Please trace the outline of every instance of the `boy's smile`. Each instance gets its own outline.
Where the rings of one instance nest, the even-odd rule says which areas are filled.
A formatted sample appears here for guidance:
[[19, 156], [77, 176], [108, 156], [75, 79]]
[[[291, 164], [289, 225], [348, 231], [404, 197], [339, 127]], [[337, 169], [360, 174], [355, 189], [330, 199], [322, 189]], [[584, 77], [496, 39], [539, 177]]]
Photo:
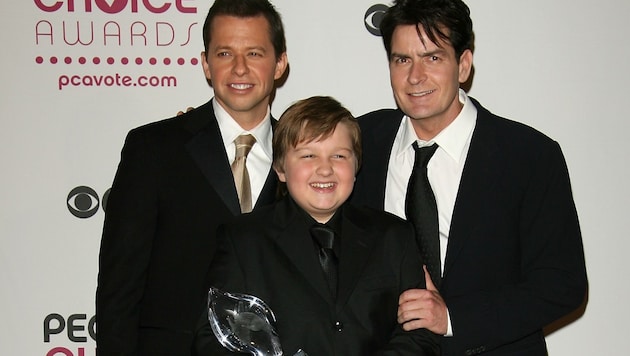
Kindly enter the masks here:
[[329, 137], [308, 142], [301, 142], [287, 151], [282, 166], [282, 170], [278, 169], [277, 172], [280, 180], [286, 183], [289, 193], [296, 203], [317, 221], [323, 223], [327, 222], [335, 212], [348, 198], [352, 191], [356, 174], [357, 160], [353, 152], [351, 136], [345, 124], [340, 123]]

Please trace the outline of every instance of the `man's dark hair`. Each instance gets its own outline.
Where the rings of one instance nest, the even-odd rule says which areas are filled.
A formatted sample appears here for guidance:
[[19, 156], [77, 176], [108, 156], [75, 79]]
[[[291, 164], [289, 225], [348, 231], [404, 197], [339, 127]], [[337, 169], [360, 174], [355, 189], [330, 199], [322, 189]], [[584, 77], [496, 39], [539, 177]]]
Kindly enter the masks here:
[[393, 6], [387, 11], [380, 24], [380, 28], [388, 58], [391, 57], [391, 50], [393, 33], [397, 26], [404, 25], [416, 25], [420, 39], [420, 29], [424, 30], [427, 36], [433, 43], [438, 44], [439, 39], [450, 44], [454, 48], [456, 57], [458, 61], [463, 52], [467, 49], [473, 50], [473, 37], [472, 22], [468, 6], [460, 0], [395, 0]]
[[211, 35], [210, 30], [212, 22], [216, 17], [222, 15], [243, 18], [262, 16], [266, 19], [269, 25], [269, 35], [274, 48], [276, 58], [286, 51], [286, 43], [283, 26], [280, 14], [275, 10], [274, 6], [266, 0], [216, 0], [209, 10], [203, 26], [203, 32], [204, 48], [206, 52], [210, 49], [208, 47], [211, 40]]

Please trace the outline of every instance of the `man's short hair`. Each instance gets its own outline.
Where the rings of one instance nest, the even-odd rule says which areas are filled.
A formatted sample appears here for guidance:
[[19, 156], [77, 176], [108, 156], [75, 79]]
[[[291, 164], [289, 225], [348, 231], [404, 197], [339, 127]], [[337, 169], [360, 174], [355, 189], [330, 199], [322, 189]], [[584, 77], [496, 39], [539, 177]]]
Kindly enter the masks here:
[[276, 10], [273, 5], [266, 0], [216, 0], [209, 10], [203, 26], [204, 51], [208, 52], [212, 34], [210, 30], [213, 20], [218, 16], [232, 16], [242, 18], [248, 18], [262, 16], [266, 19], [269, 25], [269, 36], [274, 48], [276, 58], [279, 58], [281, 54], [286, 52], [286, 42], [283, 25], [280, 14]]
[[454, 48], [456, 57], [458, 61], [463, 52], [468, 49], [472, 50], [474, 37], [470, 15], [470, 11], [467, 5], [461, 0], [395, 0], [393, 5], [386, 13], [381, 21], [380, 28], [388, 58], [391, 58], [391, 43], [394, 31], [400, 25], [416, 25], [420, 39], [420, 29], [424, 30], [428, 38], [437, 45], [439, 39], [449, 44]]

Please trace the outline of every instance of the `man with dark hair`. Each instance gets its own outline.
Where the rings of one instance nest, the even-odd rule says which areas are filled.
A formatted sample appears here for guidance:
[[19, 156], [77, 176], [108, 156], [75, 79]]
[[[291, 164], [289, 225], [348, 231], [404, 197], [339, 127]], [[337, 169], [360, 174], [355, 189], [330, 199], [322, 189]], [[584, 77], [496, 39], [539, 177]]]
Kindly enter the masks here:
[[275, 200], [277, 178], [272, 169], [272, 128], [275, 122], [270, 113], [270, 99], [277, 79], [283, 76], [287, 65], [283, 26], [279, 14], [267, 0], [217, 0], [210, 9], [204, 27], [204, 52], [200, 55], [204, 71], [214, 90], [214, 98], [205, 104], [179, 117], [149, 124], [131, 131], [127, 137], [108, 201], [100, 252], [98, 284], [96, 296], [97, 348], [99, 356], [118, 355], [181, 356], [190, 355], [194, 329], [210, 284], [205, 275], [215, 251], [217, 226], [257, 207], [271, 203]]
[[392, 212], [412, 222], [424, 258], [427, 289], [406, 290], [400, 297], [398, 320], [407, 329], [426, 328], [442, 336], [442, 355], [547, 355], [542, 328], [574, 310], [584, 301], [587, 283], [582, 240], [565, 161], [557, 143], [534, 129], [492, 114], [458, 87], [469, 79], [473, 61], [473, 31], [468, 7], [461, 0], [401, 0], [394, 3], [382, 20], [381, 31], [389, 60], [390, 80], [398, 109], [376, 111], [359, 118], [363, 140], [364, 163], [356, 182], [353, 201]]

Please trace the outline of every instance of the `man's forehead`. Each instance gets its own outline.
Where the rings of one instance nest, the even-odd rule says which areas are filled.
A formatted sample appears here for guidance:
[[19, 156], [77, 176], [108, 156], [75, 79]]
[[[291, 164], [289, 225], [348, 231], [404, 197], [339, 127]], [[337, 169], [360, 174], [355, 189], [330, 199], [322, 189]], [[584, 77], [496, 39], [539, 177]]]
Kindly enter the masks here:
[[250, 26], [257, 26], [262, 24], [269, 29], [270, 25], [266, 17], [261, 14], [250, 16], [239, 16], [227, 14], [217, 14], [212, 20], [210, 24], [210, 31], [215, 30], [216, 23], [224, 21], [247, 23], [249, 27]]
[[[424, 48], [427, 50], [435, 49], [435, 47], [442, 49], [452, 48], [452, 45], [448, 39], [444, 39], [436, 29], [431, 29], [430, 33], [434, 39], [433, 41], [421, 23], [413, 25], [401, 25], [397, 26], [395, 30], [395, 35], [398, 29], [402, 29], [404, 26], [408, 30], [406, 36], [410, 33], [415, 32], [416, 36], [415, 36]], [[448, 37], [450, 31], [444, 27], [440, 27], [439, 30], [444, 35]], [[414, 31], [411, 31], [412, 27]], [[397, 37], [394, 35], [394, 39]], [[403, 31], [398, 31], [400, 33]]]
[[[267, 20], [264, 16], [260, 15], [249, 17], [240, 17], [229, 15], [218, 15], [213, 20], [209, 29], [210, 35], [210, 42], [215, 42], [214, 44], [222, 47], [232, 45], [232, 42], [224, 44], [216, 44], [217, 38], [216, 34], [227, 34], [229, 39], [243, 37], [242, 39], [256, 46], [260, 45], [260, 40], [264, 38], [264, 45], [272, 45], [272, 40], [269, 31], [270, 26]], [[254, 31], [255, 36], [251, 36], [252, 31]], [[229, 24], [230, 26], [225, 26]]]

